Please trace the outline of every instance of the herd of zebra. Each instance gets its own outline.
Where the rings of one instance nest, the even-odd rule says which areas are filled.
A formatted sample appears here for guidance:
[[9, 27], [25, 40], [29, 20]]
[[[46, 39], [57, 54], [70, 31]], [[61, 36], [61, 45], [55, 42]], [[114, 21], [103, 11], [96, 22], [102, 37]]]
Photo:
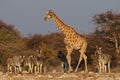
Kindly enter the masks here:
[[39, 53], [37, 56], [32, 55], [28, 56], [20, 56], [22, 55], [15, 56], [11, 58], [8, 58], [7, 61], [7, 72], [12, 73], [21, 73], [26, 66], [28, 72], [30, 73], [34, 73], [32, 72], [37, 73], [42, 73], [42, 68], [43, 70], [42, 66], [43, 68], [43, 59], [40, 55], [39, 57]]
[[[34, 56], [36, 55], [24, 56], [20, 56], [22, 55], [11, 57], [13, 58], [8, 58], [7, 61], [7, 72], [11, 73], [15, 72], [13, 73], [21, 73], [24, 69], [25, 71], [25, 67], [27, 67], [27, 72], [30, 73], [36, 73], [34, 74], [38, 73], [42, 73], [44, 69], [44, 73], [45, 72], [47, 71], [43, 68], [44, 64], [43, 65], [44, 61], [44, 60], [40, 53], [42, 52], [39, 52], [38, 55]], [[100, 72], [105, 72], [105, 73], [107, 72], [107, 68], [108, 68], [108, 72], [110, 72], [110, 66], [111, 60], [111, 56], [107, 54], [103, 54], [102, 50], [101, 50], [102, 48], [101, 47], [97, 47], [95, 51], [96, 58], [98, 63], [97, 62], [97, 66], [98, 72], [102, 73]], [[62, 72], [67, 72], [68, 70], [68, 64], [65, 54], [61, 51], [58, 52], [58, 57], [61, 61], [62, 65], [61, 64]]]

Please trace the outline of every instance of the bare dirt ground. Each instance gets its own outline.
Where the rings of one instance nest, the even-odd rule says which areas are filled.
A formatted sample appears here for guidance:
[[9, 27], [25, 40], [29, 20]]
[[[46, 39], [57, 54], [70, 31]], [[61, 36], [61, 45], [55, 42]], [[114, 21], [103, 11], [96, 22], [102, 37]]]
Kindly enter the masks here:
[[0, 72], [0, 80], [120, 80], [120, 73], [112, 73], [100, 74], [92, 72], [86, 73], [86, 74], [83, 72], [69, 73], [61, 73], [57, 72], [51, 73], [35, 74], [24, 73], [22, 74], [13, 74], [9, 73], [8, 75], [8, 73], [4, 73]]

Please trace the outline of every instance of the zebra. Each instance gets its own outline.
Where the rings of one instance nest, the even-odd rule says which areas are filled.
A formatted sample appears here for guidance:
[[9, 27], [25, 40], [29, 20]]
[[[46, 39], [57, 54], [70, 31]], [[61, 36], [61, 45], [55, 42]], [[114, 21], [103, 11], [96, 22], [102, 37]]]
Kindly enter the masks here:
[[29, 73], [33, 73], [34, 63], [34, 58], [33, 57], [35, 56], [31, 55], [30, 56], [26, 56], [26, 57], [23, 64], [25, 68], [27, 66], [28, 67], [28, 71]]
[[22, 72], [22, 66], [21, 66], [24, 61], [24, 56], [18, 55], [20, 56], [15, 56], [12, 58], [8, 58], [7, 61], [7, 71], [9, 72], [13, 72], [13, 69], [15, 73], [19, 73]]
[[43, 62], [43, 58], [37, 55], [38, 56], [34, 56], [34, 72], [37, 73], [42, 73]]
[[[111, 56], [107, 54], [103, 54], [101, 49], [103, 48], [100, 47], [99, 46], [95, 52], [96, 53], [98, 54], [96, 54], [98, 58], [97, 57], [98, 61], [98, 66], [99, 72], [103, 72], [106, 73], [107, 71], [106, 69], [108, 66], [108, 72], [110, 73], [110, 66], [111, 60]], [[107, 67], [106, 66], [107, 64]]]
[[43, 62], [42, 49], [38, 49], [37, 52], [38, 53], [35, 57], [34, 55], [34, 64], [35, 64], [34, 68], [34, 72], [37, 73], [42, 73]]
[[24, 64], [24, 68], [26, 66], [28, 66], [28, 71], [29, 73], [33, 73], [34, 71], [35, 75], [37, 73], [42, 73], [43, 60], [40, 56], [36, 55], [38, 56], [32, 55], [28, 56], [25, 58]]
[[8, 73], [12, 73], [13, 72], [12, 68], [14, 67], [13, 59], [12, 58], [8, 58], [7, 61], [7, 71]]

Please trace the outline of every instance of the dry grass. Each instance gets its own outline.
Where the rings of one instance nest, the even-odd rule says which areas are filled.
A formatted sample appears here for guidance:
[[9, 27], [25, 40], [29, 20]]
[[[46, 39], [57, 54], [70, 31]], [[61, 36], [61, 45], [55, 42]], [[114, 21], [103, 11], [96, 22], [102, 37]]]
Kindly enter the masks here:
[[85, 74], [84, 72], [70, 73], [66, 74], [57, 72], [53, 73], [52, 72], [40, 74], [35, 74], [37, 75], [33, 74], [26, 74], [28, 73], [24, 74], [18, 74], [14, 75], [16, 74], [12, 74], [4, 73], [4, 75], [1, 71], [0, 76], [0, 80], [120, 80], [120, 72], [118, 73], [114, 73], [100, 74], [92, 72], [87, 73]]
[[[60, 71], [58, 70], [54, 70], [51, 72], [44, 73], [40, 74], [30, 74], [26, 72], [24, 72], [21, 74], [6, 73], [0, 72], [0, 80], [120, 80], [120, 68], [118, 67], [114, 68], [112, 68], [111, 73], [105, 73], [107, 74], [103, 73], [100, 73], [100, 74], [93, 72], [84, 73], [84, 71], [73, 73], [75, 72], [69, 73], [60, 73]], [[56, 69], [55, 67], [54, 69]]]

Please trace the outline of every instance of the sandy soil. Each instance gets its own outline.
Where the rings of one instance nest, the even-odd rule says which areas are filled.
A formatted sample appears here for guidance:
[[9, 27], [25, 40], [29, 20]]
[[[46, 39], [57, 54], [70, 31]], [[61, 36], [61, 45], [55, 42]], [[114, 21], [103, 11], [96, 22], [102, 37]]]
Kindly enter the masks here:
[[111, 73], [101, 74], [90, 72], [86, 74], [84, 72], [70, 73], [65, 74], [67, 73], [61, 73], [57, 72], [51, 73], [37, 74], [30, 74], [26, 73], [20, 74], [13, 74], [9, 73], [8, 75], [8, 73], [4, 73], [0, 72], [0, 80], [120, 80], [120, 73]]

